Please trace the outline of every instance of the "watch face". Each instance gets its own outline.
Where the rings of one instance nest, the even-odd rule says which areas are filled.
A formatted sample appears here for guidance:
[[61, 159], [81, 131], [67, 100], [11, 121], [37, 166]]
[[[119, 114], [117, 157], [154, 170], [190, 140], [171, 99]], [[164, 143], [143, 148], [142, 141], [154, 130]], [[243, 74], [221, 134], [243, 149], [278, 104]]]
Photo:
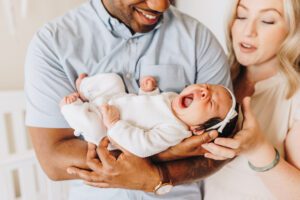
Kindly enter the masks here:
[[157, 189], [156, 194], [161, 195], [165, 194], [169, 192], [170, 192], [173, 187], [173, 185], [169, 184], [165, 184], [161, 186], [161, 187]]

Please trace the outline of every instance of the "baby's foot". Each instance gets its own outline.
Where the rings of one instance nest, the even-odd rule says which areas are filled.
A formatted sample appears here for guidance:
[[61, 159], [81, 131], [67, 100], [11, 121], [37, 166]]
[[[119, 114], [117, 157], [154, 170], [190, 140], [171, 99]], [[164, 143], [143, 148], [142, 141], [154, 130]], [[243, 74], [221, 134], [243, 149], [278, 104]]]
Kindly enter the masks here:
[[76, 92], [71, 94], [67, 96], [66, 96], [62, 99], [60, 103], [60, 107], [64, 106], [65, 105], [70, 104], [74, 102], [79, 98], [79, 94]]
[[86, 99], [82, 92], [80, 90], [80, 86], [83, 79], [87, 77], [87, 74], [83, 73], [84, 74], [80, 74], [76, 80], [75, 85], [76, 83], [76, 88], [79, 94], [81, 99], [84, 101], [86, 101]]

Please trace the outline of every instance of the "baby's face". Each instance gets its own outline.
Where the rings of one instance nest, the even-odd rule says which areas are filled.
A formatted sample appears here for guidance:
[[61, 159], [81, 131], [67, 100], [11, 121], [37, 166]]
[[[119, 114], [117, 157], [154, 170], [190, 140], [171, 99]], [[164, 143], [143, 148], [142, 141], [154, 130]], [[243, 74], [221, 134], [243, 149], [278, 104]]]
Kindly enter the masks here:
[[231, 107], [232, 103], [232, 99], [230, 93], [223, 87], [218, 85], [202, 84], [195, 84], [187, 87], [172, 101], [172, 108], [177, 117], [182, 120], [185, 124], [189, 126], [193, 126], [201, 124], [214, 117], [218, 117], [224, 119]]

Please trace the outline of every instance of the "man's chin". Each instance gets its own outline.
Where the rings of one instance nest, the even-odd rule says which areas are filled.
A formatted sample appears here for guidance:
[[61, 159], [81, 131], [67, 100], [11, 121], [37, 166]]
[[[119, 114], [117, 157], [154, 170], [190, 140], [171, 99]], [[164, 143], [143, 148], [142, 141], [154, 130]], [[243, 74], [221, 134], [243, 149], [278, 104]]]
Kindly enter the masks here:
[[140, 23], [136, 21], [136, 23], [130, 27], [134, 27], [131, 29], [136, 33], [146, 33], [152, 31], [157, 25], [160, 21], [161, 19], [157, 21], [157, 23], [149, 25]]

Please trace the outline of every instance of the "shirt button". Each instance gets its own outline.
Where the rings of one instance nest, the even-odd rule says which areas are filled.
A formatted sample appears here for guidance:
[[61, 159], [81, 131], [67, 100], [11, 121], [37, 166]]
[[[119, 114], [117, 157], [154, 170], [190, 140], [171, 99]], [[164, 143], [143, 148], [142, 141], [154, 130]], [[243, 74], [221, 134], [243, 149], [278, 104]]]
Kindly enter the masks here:
[[131, 74], [129, 73], [127, 73], [126, 76], [127, 79], [130, 79], [131, 78]]

